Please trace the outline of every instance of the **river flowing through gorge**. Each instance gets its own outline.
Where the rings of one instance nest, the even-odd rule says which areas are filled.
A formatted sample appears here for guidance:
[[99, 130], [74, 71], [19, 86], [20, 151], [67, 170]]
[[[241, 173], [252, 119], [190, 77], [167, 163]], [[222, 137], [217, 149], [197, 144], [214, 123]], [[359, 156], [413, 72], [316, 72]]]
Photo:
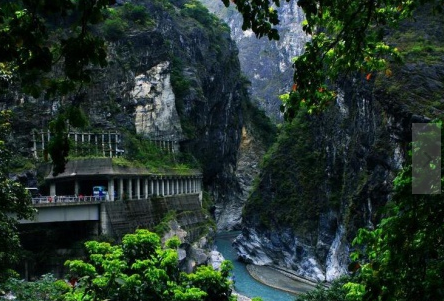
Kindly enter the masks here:
[[[292, 293], [271, 287], [260, 282], [253, 278], [248, 271], [245, 264], [237, 260], [236, 250], [232, 246], [232, 241], [240, 232], [226, 232], [224, 233], [219, 233], [216, 237], [216, 243], [215, 243], [217, 250], [223, 255], [225, 259], [232, 261], [234, 268], [233, 273], [235, 281], [234, 289], [239, 293], [250, 298], [257, 297], [261, 297], [265, 301], [293, 301], [297, 299], [297, 295]], [[307, 291], [307, 285], [303, 283], [299, 283], [289, 279], [289, 281], [293, 282], [293, 287], [297, 288], [299, 287], [301, 292]], [[273, 277], [273, 275], [262, 275], [263, 276]]]

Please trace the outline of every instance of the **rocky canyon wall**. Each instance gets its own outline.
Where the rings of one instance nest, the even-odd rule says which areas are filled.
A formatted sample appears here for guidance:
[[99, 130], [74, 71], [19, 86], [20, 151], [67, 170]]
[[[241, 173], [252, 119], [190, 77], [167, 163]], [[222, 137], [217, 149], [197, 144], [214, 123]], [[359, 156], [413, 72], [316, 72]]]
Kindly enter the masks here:
[[315, 281], [329, 281], [347, 272], [352, 241], [358, 228], [364, 227], [373, 228], [381, 217], [381, 207], [390, 200], [393, 179], [407, 159], [412, 123], [429, 121], [443, 116], [444, 102], [442, 91], [444, 83], [443, 23], [439, 16], [433, 16], [425, 9], [419, 12], [415, 19], [402, 24], [397, 31], [391, 32], [387, 39], [402, 51], [405, 61], [399, 65], [392, 63], [389, 67], [394, 75], [387, 77], [381, 74], [368, 81], [363, 75], [341, 80], [337, 89], [338, 96], [334, 105], [320, 115], [308, 115], [301, 112], [292, 123], [285, 126], [273, 148], [265, 156], [258, 182], [244, 209], [242, 234], [234, 241], [240, 257], [249, 263], [277, 265], [292, 270], [299, 275]]
[[[92, 84], [81, 88], [80, 93], [48, 99], [36, 98], [11, 91], [10, 95], [2, 95], [0, 109], [10, 108], [15, 112], [14, 127], [15, 144], [10, 146], [24, 158], [32, 157], [30, 142], [32, 131], [46, 130], [50, 121], [65, 105], [73, 103], [80, 104], [89, 117], [90, 124], [87, 130], [117, 130], [121, 132], [137, 133], [140, 137], [178, 141], [180, 150], [192, 157], [202, 169], [204, 186], [217, 205], [225, 204], [231, 195], [239, 195], [243, 193], [236, 175], [236, 171], [244, 121], [242, 104], [249, 101], [246, 82], [241, 73], [237, 46], [232, 40], [227, 26], [198, 6], [186, 7], [184, 1], [169, 2], [153, 1], [128, 1], [145, 7], [152, 22], [144, 28], [132, 28], [119, 37], [108, 41], [108, 67], [95, 70]], [[227, 228], [240, 221], [228, 222]], [[123, 135], [122, 146], [127, 136]], [[117, 5], [123, 5], [124, 1], [120, 1]]]

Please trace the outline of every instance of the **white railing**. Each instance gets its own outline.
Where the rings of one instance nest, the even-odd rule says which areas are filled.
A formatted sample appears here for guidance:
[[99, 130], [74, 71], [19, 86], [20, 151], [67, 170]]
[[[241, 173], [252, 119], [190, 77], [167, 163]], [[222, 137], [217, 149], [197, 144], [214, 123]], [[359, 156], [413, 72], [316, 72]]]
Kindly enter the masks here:
[[[48, 204], [71, 203], [86, 203], [110, 201], [109, 196], [83, 196], [68, 195], [64, 196], [41, 196], [32, 198], [32, 204], [36, 205], [37, 204]], [[153, 197], [171, 197], [179, 195], [188, 194], [195, 194], [193, 193], [183, 193], [181, 194], [148, 194], [149, 195], [142, 194], [138, 197], [134, 195], [130, 199], [124, 196], [120, 199], [117, 195], [114, 200], [116, 201], [121, 200], [132, 200], [149, 199]]]
[[97, 196], [77, 196], [69, 195], [67, 196], [45, 196], [33, 197], [32, 200], [32, 204], [47, 204], [68, 203], [72, 203], [93, 202], [108, 201], [108, 199], [104, 196], [101, 197]]

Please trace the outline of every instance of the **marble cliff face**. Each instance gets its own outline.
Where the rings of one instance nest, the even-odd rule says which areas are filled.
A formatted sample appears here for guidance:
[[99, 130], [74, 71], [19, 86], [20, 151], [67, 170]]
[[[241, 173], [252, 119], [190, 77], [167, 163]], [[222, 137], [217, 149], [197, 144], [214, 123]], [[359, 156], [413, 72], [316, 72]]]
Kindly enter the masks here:
[[[444, 60], [438, 46], [424, 57], [408, 52], [405, 66], [393, 68], [394, 77], [369, 81], [359, 77], [340, 81], [338, 88], [338, 97], [332, 107], [319, 116], [302, 117], [282, 129], [278, 142], [264, 158], [266, 149], [255, 129], [245, 117], [243, 105], [251, 93], [274, 120], [280, 120], [277, 98], [269, 96], [285, 92], [291, 81], [291, 57], [298, 54], [308, 37], [290, 22], [304, 18], [293, 2], [282, 6], [286, 28], [281, 33], [281, 41], [266, 49], [266, 41], [257, 41], [249, 32], [240, 32], [239, 19], [225, 19], [232, 29], [231, 36], [228, 27], [210, 27], [183, 13], [180, 5], [167, 8], [142, 0], [156, 24], [147, 30], [131, 31], [109, 45], [109, 66], [97, 71], [93, 85], [84, 90], [82, 105], [89, 116], [92, 128], [130, 130], [144, 136], [171, 137], [180, 141], [180, 149], [194, 155], [202, 166], [204, 188], [215, 201], [214, 213], [219, 230], [244, 229], [235, 244], [241, 258], [254, 263], [280, 265], [313, 280], [328, 281], [345, 272], [351, 241], [359, 227], [376, 225], [379, 218], [377, 209], [390, 199], [391, 182], [406, 158], [411, 123], [425, 121], [440, 115], [443, 109]], [[1, 97], [0, 108], [11, 108], [15, 111], [14, 150], [25, 157], [29, 155], [28, 141], [32, 129], [43, 129], [63, 104], [73, 100], [69, 97], [43, 100], [12, 92]], [[399, 44], [405, 43], [413, 31], [428, 40], [432, 46], [443, 44], [442, 21], [423, 17], [420, 24], [404, 24], [396, 37]], [[253, 83], [250, 88], [241, 73], [241, 66], [248, 71], [247, 78]], [[269, 68], [264, 62], [273, 56]], [[272, 88], [273, 81], [282, 84]]]
[[[443, 25], [439, 17], [430, 17], [425, 8], [411, 21], [403, 23], [396, 32], [391, 32], [387, 38], [404, 52], [405, 64], [391, 66], [393, 73], [391, 77], [379, 76], [369, 81], [359, 74], [351, 78], [341, 80], [338, 84], [336, 103], [323, 113], [315, 116], [298, 116], [294, 122], [283, 129], [277, 143], [266, 156], [256, 185], [244, 208], [242, 233], [235, 242], [240, 257], [248, 262], [276, 265], [290, 269], [301, 276], [317, 281], [330, 281], [347, 271], [352, 240], [360, 227], [374, 227], [380, 219], [380, 209], [390, 198], [393, 178], [406, 161], [411, 135], [411, 124], [417, 122], [427, 122], [442, 115], [444, 108], [442, 90], [444, 81]], [[414, 43], [426, 43], [432, 45], [429, 52], [417, 53], [411, 48]], [[423, 42], [411, 38], [422, 37]]]

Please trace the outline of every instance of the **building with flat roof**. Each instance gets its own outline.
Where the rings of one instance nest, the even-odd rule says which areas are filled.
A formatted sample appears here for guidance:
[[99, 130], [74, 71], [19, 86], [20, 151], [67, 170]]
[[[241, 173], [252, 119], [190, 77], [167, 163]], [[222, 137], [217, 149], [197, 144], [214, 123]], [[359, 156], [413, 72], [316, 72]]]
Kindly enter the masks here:
[[70, 160], [66, 165], [64, 172], [54, 177], [52, 170], [45, 176], [45, 180], [49, 187], [49, 193], [51, 196], [60, 195], [77, 195], [90, 196], [94, 195], [93, 190], [93, 186], [102, 186], [106, 187], [108, 201], [120, 200], [143, 199], [147, 199], [154, 196], [164, 196], [201, 193], [202, 189], [202, 173], [198, 170], [193, 169], [176, 171], [173, 169], [153, 172], [144, 167], [128, 166], [124, 166], [114, 163], [112, 158], [89, 158], [83, 159]]

